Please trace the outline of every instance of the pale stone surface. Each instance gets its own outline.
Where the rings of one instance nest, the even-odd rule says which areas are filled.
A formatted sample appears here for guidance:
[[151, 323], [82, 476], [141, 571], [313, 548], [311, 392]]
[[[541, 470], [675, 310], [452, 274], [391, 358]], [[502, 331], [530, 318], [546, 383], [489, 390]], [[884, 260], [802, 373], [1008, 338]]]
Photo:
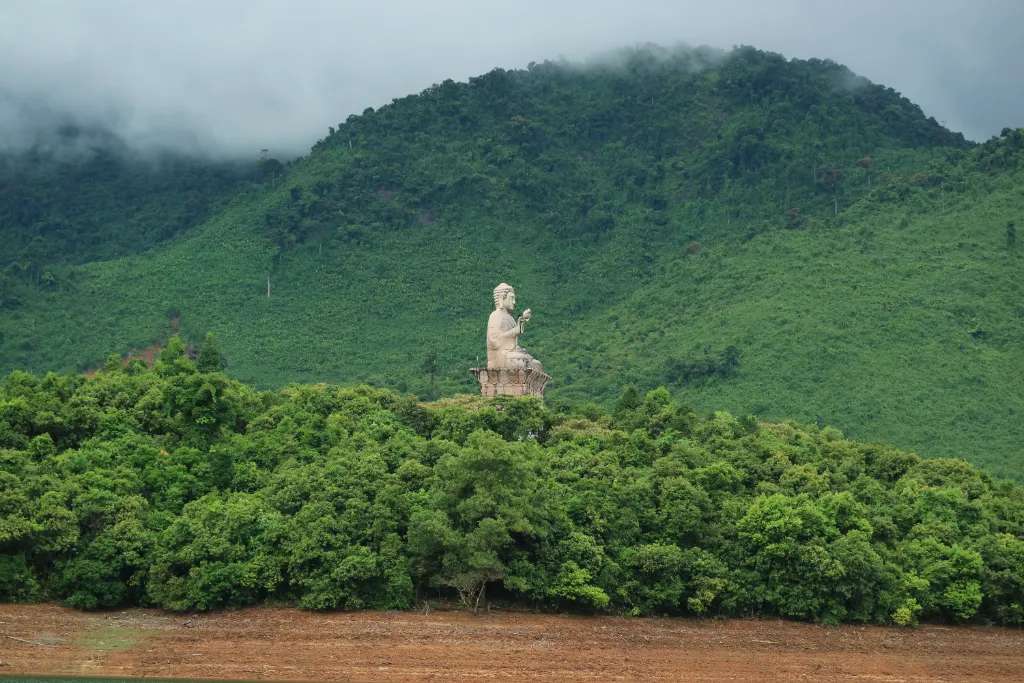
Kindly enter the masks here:
[[527, 309], [517, 318], [511, 317], [516, 305], [515, 289], [507, 284], [502, 282], [492, 291], [495, 307], [488, 321], [486, 342], [487, 348], [487, 369], [472, 369], [481, 385], [481, 393], [486, 396], [505, 395], [529, 395], [542, 396], [546, 384], [550, 377], [543, 370], [542, 364], [518, 344], [519, 337], [523, 334], [525, 326], [532, 316], [531, 310]]
[[489, 317], [487, 331], [487, 347], [488, 369], [502, 368], [515, 369], [533, 369], [542, 370], [541, 364], [524, 349], [518, 345], [518, 338], [523, 334], [526, 323], [532, 318], [531, 309], [526, 309], [522, 315], [514, 319], [511, 314], [515, 309], [516, 297], [514, 288], [505, 283], [500, 283], [493, 292], [495, 309]]
[[518, 395], [528, 395], [542, 397], [550, 376], [542, 371], [530, 369], [499, 369], [475, 368], [471, 371], [477, 376], [483, 396]]

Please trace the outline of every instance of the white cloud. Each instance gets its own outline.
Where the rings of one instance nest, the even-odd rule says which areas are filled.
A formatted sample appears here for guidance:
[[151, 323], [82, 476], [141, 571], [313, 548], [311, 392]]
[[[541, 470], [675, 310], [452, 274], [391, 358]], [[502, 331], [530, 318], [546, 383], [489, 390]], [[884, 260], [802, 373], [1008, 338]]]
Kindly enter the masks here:
[[898, 89], [947, 126], [979, 140], [996, 133], [1004, 126], [1024, 126], [1024, 89], [1019, 87], [1020, 47], [1024, 42], [1024, 3], [1014, 0], [959, 2], [948, 0], [861, 1], [841, 4], [808, 0], [688, 2], [601, 1], [488, 3], [472, 2], [301, 2], [66, 2], [8, 0], [0, 5], [0, 65], [0, 147], [22, 145], [48, 117], [70, 112], [78, 122], [108, 124], [137, 146], [192, 145], [202, 150], [248, 156], [267, 146], [282, 155], [301, 152], [350, 114], [420, 90], [447, 77], [462, 80], [497, 66], [512, 68], [549, 58], [583, 59], [592, 54], [636, 43], [732, 45], [748, 44], [792, 56], [830, 58], [871, 79]]

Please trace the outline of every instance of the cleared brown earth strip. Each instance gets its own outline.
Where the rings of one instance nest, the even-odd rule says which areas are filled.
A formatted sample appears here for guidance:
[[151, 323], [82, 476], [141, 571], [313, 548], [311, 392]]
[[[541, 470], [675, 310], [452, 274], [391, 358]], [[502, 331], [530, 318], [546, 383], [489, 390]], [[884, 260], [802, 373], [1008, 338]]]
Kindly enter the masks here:
[[491, 680], [594, 681], [651, 679], [709, 681], [797, 680], [832, 681], [1024, 681], [1024, 631], [1004, 628], [926, 626], [916, 629], [856, 626], [829, 627], [772, 620], [635, 619], [495, 612], [477, 617], [461, 612], [311, 613], [281, 608], [258, 608], [192, 616], [149, 610], [85, 613], [50, 605], [0, 605], [0, 674], [60, 674], [256, 680], [363, 681]]

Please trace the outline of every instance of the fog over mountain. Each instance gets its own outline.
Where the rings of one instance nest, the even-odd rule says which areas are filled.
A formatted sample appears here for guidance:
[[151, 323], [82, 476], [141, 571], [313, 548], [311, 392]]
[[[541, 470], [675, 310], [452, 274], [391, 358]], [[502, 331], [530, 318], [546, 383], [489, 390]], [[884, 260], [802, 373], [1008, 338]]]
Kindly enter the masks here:
[[1006, 127], [1024, 126], [1024, 88], [1020, 88], [1021, 46], [1024, 42], [1024, 3], [1014, 0], [959, 1], [945, 0], [865, 1], [843, 5], [806, 0], [693, 2], [681, 1], [616, 3], [603, 1], [488, 3], [394, 1], [370, 8], [364, 3], [267, 3], [190, 1], [159, 4], [112, 1], [87, 3], [7, 0], [0, 9], [0, 149], [24, 149], [63, 124], [109, 127], [132, 145], [145, 149], [175, 147], [222, 156], [253, 157], [264, 147], [281, 157], [299, 154], [345, 117], [450, 78], [461, 80], [497, 67], [513, 68], [548, 59], [584, 60], [623, 46], [647, 43], [729, 46], [745, 43], [793, 57], [833, 59], [874, 81], [894, 87], [948, 127], [976, 140], [986, 139]]

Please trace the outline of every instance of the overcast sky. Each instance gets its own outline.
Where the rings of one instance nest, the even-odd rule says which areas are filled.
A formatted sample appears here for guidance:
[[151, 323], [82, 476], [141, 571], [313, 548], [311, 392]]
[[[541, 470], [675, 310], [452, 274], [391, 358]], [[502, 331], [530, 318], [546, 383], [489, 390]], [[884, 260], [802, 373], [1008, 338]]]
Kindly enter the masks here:
[[169, 2], [0, 0], [0, 148], [21, 145], [54, 115], [72, 114], [79, 122], [108, 124], [138, 147], [186, 144], [218, 154], [253, 156], [263, 147], [282, 157], [305, 152], [313, 142], [348, 115], [422, 89], [446, 78], [462, 80], [497, 67], [512, 68], [559, 57], [577, 60], [615, 48], [643, 43], [706, 45], [725, 48], [744, 43], [799, 58], [830, 58], [873, 80], [896, 88], [941, 122], [975, 140], [984, 140], [1006, 127], [1024, 126], [1024, 0], [778, 0], [650, 1], [608, 2], [600, 0], [486, 2], [445, 0], [334, 2], [181, 1]]

